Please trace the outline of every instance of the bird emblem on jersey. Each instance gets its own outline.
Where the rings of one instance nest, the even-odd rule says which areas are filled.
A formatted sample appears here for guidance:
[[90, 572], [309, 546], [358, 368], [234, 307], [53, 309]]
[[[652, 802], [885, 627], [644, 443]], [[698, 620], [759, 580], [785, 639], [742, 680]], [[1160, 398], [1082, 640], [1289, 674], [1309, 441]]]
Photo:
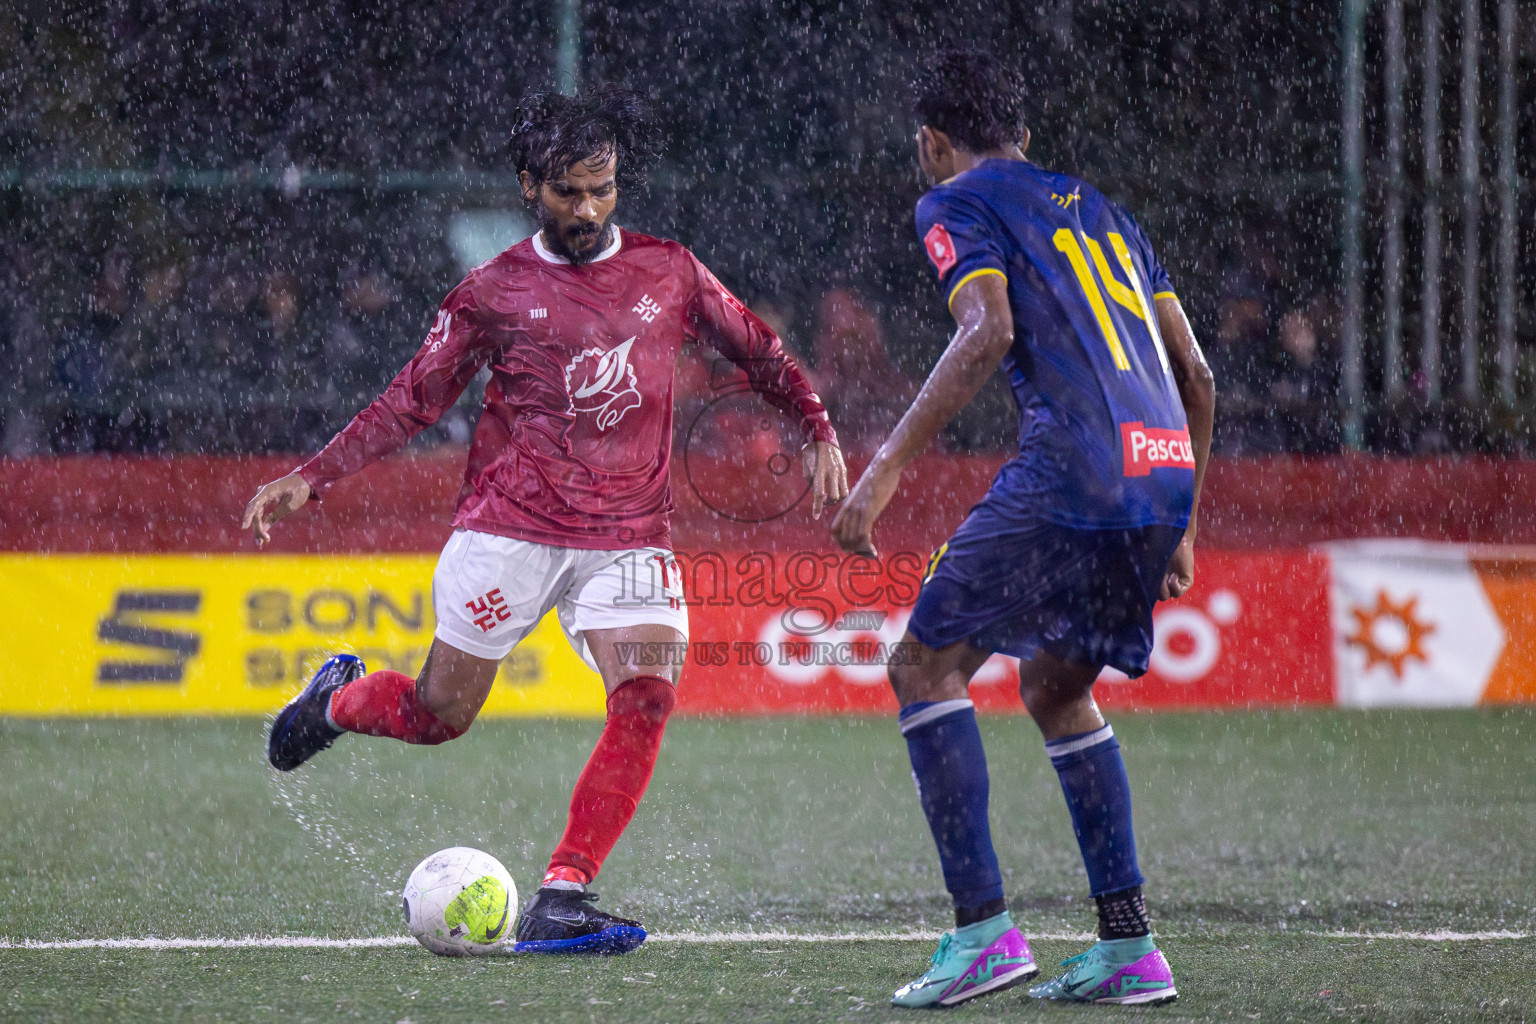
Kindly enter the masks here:
[[641, 397], [636, 386], [636, 375], [629, 361], [629, 353], [636, 338], [632, 337], [609, 351], [596, 348], [583, 350], [565, 368], [565, 379], [572, 413], [595, 413], [597, 428], [605, 431], [619, 422], [627, 412], [641, 404]]

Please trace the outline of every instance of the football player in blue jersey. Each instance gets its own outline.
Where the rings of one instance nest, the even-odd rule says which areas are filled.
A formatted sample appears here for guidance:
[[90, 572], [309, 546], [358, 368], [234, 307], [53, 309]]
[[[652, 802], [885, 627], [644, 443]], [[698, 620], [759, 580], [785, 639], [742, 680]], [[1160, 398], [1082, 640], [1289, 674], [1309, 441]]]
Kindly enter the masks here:
[[900, 474], [1001, 365], [1018, 404], [1019, 454], [1001, 468], [988, 492], [931, 560], [903, 641], [910, 646], [888, 666], [920, 799], [934, 838], [957, 918], [923, 975], [894, 993], [901, 1006], [951, 1005], [1019, 983], [1039, 973], [1026, 941], [1010, 919], [989, 828], [987, 765], [968, 688], [971, 677], [994, 651], [1020, 657], [1020, 692], [1060, 779], [1099, 914], [1098, 941], [1055, 979], [1029, 989], [1038, 998], [1130, 1004], [1166, 1003], [1177, 995], [1168, 963], [1153, 941], [1138, 870], [1128, 780], [1117, 742], [1093, 699], [1093, 683], [1106, 665], [1135, 678], [1146, 671], [1153, 640], [1152, 605], [1182, 595], [1193, 583], [1196, 504], [1208, 455], [1214, 408], [1214, 381], [1166, 274], [1132, 216], [1087, 183], [1029, 162], [1020, 85], [1011, 70], [983, 52], [943, 51], [922, 64], [914, 84], [919, 163], [933, 185], [916, 206], [917, 232], [936, 271], [958, 328], [918, 396], [870, 464], [832, 525], [841, 547], [875, 557], [872, 527], [896, 490]]

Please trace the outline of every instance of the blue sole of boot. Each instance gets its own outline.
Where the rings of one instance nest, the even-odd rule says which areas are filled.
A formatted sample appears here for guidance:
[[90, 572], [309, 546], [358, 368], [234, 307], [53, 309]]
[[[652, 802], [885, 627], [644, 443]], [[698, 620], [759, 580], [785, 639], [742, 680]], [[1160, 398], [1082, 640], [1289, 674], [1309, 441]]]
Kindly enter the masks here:
[[513, 945], [513, 953], [556, 954], [591, 954], [610, 955], [627, 953], [638, 947], [646, 940], [647, 934], [643, 928], [628, 926], [615, 926], [593, 934], [570, 939], [518, 942]]

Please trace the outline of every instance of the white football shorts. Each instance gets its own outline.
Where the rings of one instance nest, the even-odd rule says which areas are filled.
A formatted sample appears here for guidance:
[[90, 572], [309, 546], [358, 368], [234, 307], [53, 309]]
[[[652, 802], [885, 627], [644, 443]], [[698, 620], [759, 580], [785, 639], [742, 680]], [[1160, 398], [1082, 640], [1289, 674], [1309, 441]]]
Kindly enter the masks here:
[[679, 573], [672, 552], [657, 546], [606, 551], [559, 547], [468, 530], [456, 530], [444, 547], [433, 577], [433, 599], [437, 622], [435, 636], [458, 650], [490, 661], [505, 658], [553, 607], [570, 643], [588, 665], [596, 668], [584, 638], [585, 631], [656, 623], [673, 627], [687, 640], [688, 620]]

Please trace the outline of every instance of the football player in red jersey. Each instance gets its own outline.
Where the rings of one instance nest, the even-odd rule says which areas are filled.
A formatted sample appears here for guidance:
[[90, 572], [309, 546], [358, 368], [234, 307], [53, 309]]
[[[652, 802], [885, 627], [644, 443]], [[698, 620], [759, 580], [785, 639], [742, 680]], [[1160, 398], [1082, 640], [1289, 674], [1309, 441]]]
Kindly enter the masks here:
[[674, 368], [685, 340], [702, 340], [739, 366], [757, 393], [799, 421], [804, 434], [803, 464], [815, 514], [848, 494], [845, 465], [822, 403], [776, 336], [679, 243], [622, 229], [611, 221], [622, 183], [641, 174], [654, 148], [638, 97], [622, 90], [575, 97], [540, 94], [525, 103], [511, 142], [524, 199], [539, 217], [540, 231], [480, 266], [448, 295], [421, 349], [378, 398], [354, 418], [324, 449], [293, 472], [262, 487], [245, 510], [243, 525], [263, 544], [273, 523], [321, 495], [331, 484], [394, 451], [448, 410], [482, 366], [492, 369], [447, 544], [433, 576], [436, 635], [418, 678], [387, 670], [369, 673], [353, 655], [334, 656], [276, 718], [267, 741], [270, 762], [290, 771], [349, 731], [431, 745], [456, 738], [470, 726], [491, 690], [500, 662], [553, 608], [576, 651], [601, 675], [608, 695], [606, 726], [575, 787], [566, 829], [539, 888], [520, 917], [514, 950], [532, 952], [624, 952], [644, 941], [643, 927], [593, 908], [589, 885], [630, 820], [650, 779], [681, 667], [641, 665], [636, 653], [687, 642], [687, 611], [670, 546], [668, 519]]

